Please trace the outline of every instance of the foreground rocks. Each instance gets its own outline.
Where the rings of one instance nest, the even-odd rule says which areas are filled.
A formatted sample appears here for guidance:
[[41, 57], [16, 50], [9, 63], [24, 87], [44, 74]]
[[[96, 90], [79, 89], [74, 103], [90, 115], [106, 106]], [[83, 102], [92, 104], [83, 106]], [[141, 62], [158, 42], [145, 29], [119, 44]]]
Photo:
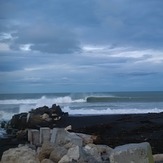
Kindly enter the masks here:
[[[2, 124], [1, 127], [5, 127], [10, 134], [10, 138], [0, 140], [0, 145], [1, 153], [10, 148], [14, 148], [3, 153], [2, 162], [9, 163], [24, 161], [25, 156], [29, 162], [49, 163], [68, 162], [72, 163], [76, 162], [83, 163], [87, 162], [88, 163], [163, 163], [163, 157], [161, 153], [163, 152], [162, 140], [163, 128], [163, 113], [155, 114], [133, 115], [112, 115], [90, 116], [80, 117], [82, 116], [68, 116], [68, 113], [64, 113], [60, 108], [54, 104], [51, 108], [45, 106], [32, 110], [28, 113], [23, 113], [13, 116], [11, 122]], [[27, 145], [17, 147], [19, 143], [25, 144]], [[30, 152], [25, 152], [27, 149], [33, 150]], [[31, 160], [25, 155], [31, 155]], [[154, 156], [151, 155], [153, 151]], [[152, 145], [152, 151], [150, 150]]]
[[[121, 146], [116, 147], [113, 149], [106, 145], [97, 145], [93, 144], [96, 138], [96, 137], [90, 135], [78, 133], [73, 133], [68, 131], [63, 128], [53, 128], [51, 131], [49, 127], [49, 132], [45, 132], [46, 136], [45, 138], [43, 130], [48, 130], [48, 128], [42, 128], [36, 133], [32, 129], [28, 130], [29, 134], [28, 133], [29, 144], [23, 145], [19, 145], [19, 147], [10, 149], [4, 152], [2, 158], [1, 163], [76, 163], [74, 162], [81, 163], [163, 163], [163, 158], [161, 154], [156, 155], [152, 156], [152, 152], [150, 144], [146, 142], [140, 143], [128, 144]], [[37, 135], [38, 137], [37, 144], [32, 137], [31, 134]]]
[[35, 151], [30, 148], [26, 146], [23, 146], [21, 147], [10, 149], [4, 152], [2, 158], [1, 162], [4, 163], [39, 163], [39, 161]]

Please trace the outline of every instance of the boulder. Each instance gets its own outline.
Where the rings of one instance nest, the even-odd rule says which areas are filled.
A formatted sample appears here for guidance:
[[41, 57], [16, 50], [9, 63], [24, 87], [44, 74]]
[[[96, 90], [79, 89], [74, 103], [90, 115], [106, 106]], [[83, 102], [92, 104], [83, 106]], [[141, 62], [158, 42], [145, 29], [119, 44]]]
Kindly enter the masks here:
[[75, 161], [73, 162], [77, 162], [79, 163], [79, 162], [83, 163], [88, 162], [91, 160], [92, 163], [93, 163], [97, 162], [90, 156], [86, 154], [82, 147], [78, 146], [77, 146], [70, 148], [67, 153], [68, 154], [64, 155], [58, 163], [69, 163]]
[[54, 145], [48, 142], [47, 142], [43, 144], [41, 150], [39, 147], [38, 153], [38, 157], [41, 162], [43, 159], [48, 159], [49, 158], [51, 153], [54, 149]]
[[87, 144], [84, 148], [84, 150], [95, 158], [95, 160], [100, 162], [105, 161], [109, 161], [110, 155], [113, 149], [109, 147], [106, 145], [99, 145], [91, 144]]
[[101, 154], [98, 150], [96, 146], [97, 145], [91, 144], [87, 145], [84, 147], [84, 149], [88, 154], [89, 154], [94, 157], [96, 161], [101, 162], [102, 162], [101, 155]]
[[55, 162], [58, 162], [63, 156], [67, 154], [67, 149], [65, 147], [61, 146], [55, 146], [52, 152], [51, 153], [49, 158], [51, 158], [49, 159]]
[[154, 156], [153, 154], [154, 162], [157, 163], [163, 163], [163, 154], [155, 154]]
[[110, 163], [154, 163], [154, 162], [153, 158], [150, 144], [146, 142], [142, 142], [144, 143], [132, 144], [128, 144], [116, 147], [111, 153], [110, 156]]
[[83, 142], [83, 145], [89, 144], [93, 144], [93, 142], [98, 138], [95, 136], [81, 133], [74, 133], [81, 138], [82, 138]]
[[44, 159], [40, 162], [43, 163], [56, 163], [51, 160], [49, 159]]
[[[39, 107], [35, 109], [32, 109], [30, 112], [26, 113], [22, 113], [14, 115], [8, 124], [7, 127], [8, 128], [16, 129], [21, 130], [28, 128], [38, 129], [41, 127], [48, 127], [53, 128], [62, 118], [62, 117], [66, 118], [64, 117], [68, 116], [68, 113], [63, 112], [59, 106], [55, 104], [53, 104], [51, 108], [47, 107], [48, 106]], [[4, 126], [3, 123], [2, 126]]]
[[40, 162], [37, 157], [36, 154], [36, 152], [30, 148], [26, 146], [21, 146], [23, 147], [13, 148], [8, 150], [4, 152], [2, 156], [1, 163], [40, 163]]
[[8, 128], [9, 127], [17, 129], [22, 130], [23, 130], [27, 128], [27, 122], [26, 124], [27, 118], [27, 113], [19, 113], [21, 114], [17, 114], [13, 115], [12, 119], [10, 120]]
[[101, 155], [101, 159], [104, 161], [109, 161], [110, 159], [110, 155], [113, 149], [106, 145], [96, 145], [96, 149], [97, 148]]

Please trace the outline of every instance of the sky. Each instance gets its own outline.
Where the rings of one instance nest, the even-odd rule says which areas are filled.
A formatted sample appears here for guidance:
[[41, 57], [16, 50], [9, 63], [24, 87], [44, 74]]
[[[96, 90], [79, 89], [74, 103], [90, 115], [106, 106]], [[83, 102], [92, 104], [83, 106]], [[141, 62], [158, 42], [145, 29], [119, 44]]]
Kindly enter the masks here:
[[163, 91], [163, 0], [80, 0], [30, 0], [26, 1], [18, 0], [0, 0], [0, 93], [40, 93], [45, 92], [49, 93], [64, 92], [86, 92], [139, 91]]

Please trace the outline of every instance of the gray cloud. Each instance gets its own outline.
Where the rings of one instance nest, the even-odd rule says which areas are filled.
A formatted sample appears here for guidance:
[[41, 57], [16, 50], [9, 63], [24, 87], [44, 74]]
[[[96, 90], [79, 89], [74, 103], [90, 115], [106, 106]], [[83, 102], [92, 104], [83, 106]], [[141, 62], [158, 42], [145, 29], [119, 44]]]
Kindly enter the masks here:
[[35, 50], [46, 53], [72, 53], [75, 51], [81, 50], [80, 49], [80, 43], [76, 36], [74, 32], [70, 31], [69, 29], [59, 28], [52, 25], [46, 26], [48, 25], [35, 25], [37, 24], [21, 29], [17, 29], [19, 30], [13, 34], [14, 39], [15, 38], [11, 45], [12, 48], [18, 47], [23, 44], [31, 44], [31, 50]]
[[[56, 36], [54, 28], [57, 26], [63, 28], [64, 26], [64, 31], [60, 30], [58, 34], [65, 34], [66, 29], [72, 33], [72, 31], [77, 31], [78, 35], [80, 36], [80, 40], [76, 37], [74, 41], [70, 40], [68, 41], [73, 42], [70, 47], [75, 43], [75, 47], [79, 47], [76, 42], [75, 40], [91, 43], [106, 44], [108, 43], [118, 45], [126, 45], [149, 48], [148, 47], [158, 48], [162, 48], [163, 36], [163, 32], [162, 30], [163, 26], [162, 19], [163, 15], [162, 11], [163, 1], [161, 0], [154, 1], [152, 0], [147, 1], [145, 0], [139, 0], [131, 3], [131, 1], [127, 0], [122, 1], [118, 0], [104, 1], [95, 0], [85, 1], [87, 0], [79, 1], [73, 0], [65, 1], [67, 0], [55, 1], [50, 0], [47, 2], [35, 0], [34, 1], [30, 0], [25, 2], [19, 0], [15, 0], [14, 3], [11, 1], [7, 1], [2, 0], [1, 5], [1, 15], [4, 19], [11, 20], [7, 22], [10, 27], [10, 31], [12, 26], [14, 30], [19, 28], [20, 26], [22, 31], [18, 31], [18, 34], [20, 41], [27, 39], [27, 35], [23, 37], [22, 30], [30, 35], [26, 28], [31, 28], [31, 30], [35, 30], [33, 26], [39, 25], [46, 29], [43, 31], [48, 37], [48, 33], [53, 33], [52, 36], [55, 40]], [[34, 48], [38, 50], [39, 48], [47, 50], [50, 52], [55, 50], [49, 48], [55, 44], [50, 44], [46, 46], [47, 42], [44, 42], [44, 46], [39, 45]], [[62, 44], [66, 46], [65, 42], [62, 38]], [[46, 22], [46, 26], [41, 23], [42, 22]], [[39, 38], [42, 42], [45, 38]], [[28, 38], [30, 42], [32, 38]], [[48, 30], [48, 32], [44, 32]]]
[[[31, 89], [37, 91], [52, 91], [51, 87], [57, 90], [68, 90], [72, 89], [77, 90], [89, 89], [90, 90], [95, 88], [106, 90], [106, 85], [108, 90], [122, 88], [130, 90], [134, 89], [136, 90], [146, 88], [146, 82], [148, 82], [148, 88], [153, 88], [162, 89], [162, 85], [160, 81], [162, 81], [163, 59], [162, 47], [163, 39], [163, 23], [162, 21], [163, 13], [162, 9], [163, 5], [163, 0], [139, 0], [135, 1], [127, 0], [84, 0], [80, 1], [74, 0], [50, 0], [46, 1], [32, 0], [27, 1], [17, 0], [11, 1], [1, 0], [0, 5], [0, 81], [1, 83], [0, 90], [9, 91], [12, 87], [17, 91], [26, 88], [26, 92]], [[157, 82], [161, 84], [153, 86]], [[59, 54], [68, 54], [66, 55], [57, 55]], [[44, 90], [42, 87], [44, 84]], [[151, 84], [149, 83], [150, 78]]]

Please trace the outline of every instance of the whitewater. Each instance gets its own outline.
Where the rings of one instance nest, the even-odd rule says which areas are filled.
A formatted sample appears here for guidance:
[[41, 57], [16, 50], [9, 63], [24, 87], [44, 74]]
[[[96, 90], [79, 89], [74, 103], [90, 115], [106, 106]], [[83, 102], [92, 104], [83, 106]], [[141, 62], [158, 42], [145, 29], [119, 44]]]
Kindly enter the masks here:
[[111, 114], [128, 114], [151, 113], [158, 113], [163, 111], [163, 92], [110, 92], [112, 93], [104, 92], [99, 93], [56, 93], [50, 94], [46, 93], [40, 94], [0, 94], [0, 120], [7, 120], [11, 119], [12, 115], [24, 112], [27, 112], [31, 110], [39, 107], [46, 106], [50, 107], [54, 104], [60, 105], [60, 106], [64, 112], [68, 112], [71, 115], [88, 115]]

